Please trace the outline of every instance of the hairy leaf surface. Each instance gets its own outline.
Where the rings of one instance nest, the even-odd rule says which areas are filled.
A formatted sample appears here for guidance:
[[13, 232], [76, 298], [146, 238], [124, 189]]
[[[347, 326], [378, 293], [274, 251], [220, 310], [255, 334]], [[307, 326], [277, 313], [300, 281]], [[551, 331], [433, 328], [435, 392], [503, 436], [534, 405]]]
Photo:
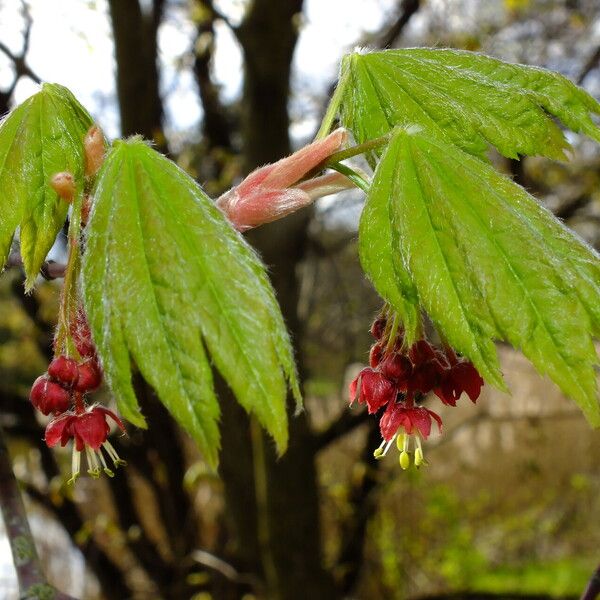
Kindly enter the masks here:
[[375, 175], [390, 170], [388, 189], [370, 193], [366, 208], [381, 195], [387, 195], [392, 232], [392, 251], [399, 255], [416, 288], [419, 299], [444, 337], [462, 353], [469, 357], [487, 380], [502, 387], [493, 339], [505, 340], [523, 351], [540, 373], [549, 375], [567, 395], [575, 399], [592, 425], [600, 426], [600, 415], [594, 369], [597, 357], [592, 340], [593, 331], [598, 331], [598, 308], [600, 300], [600, 257], [542, 207], [523, 189], [485, 163], [445, 141], [426, 134], [416, 126], [395, 133]]
[[338, 93], [342, 123], [351, 130], [359, 143], [384, 135], [397, 126], [420, 124], [470, 153], [482, 157], [490, 144], [505, 156], [515, 158], [519, 155], [541, 155], [562, 159], [569, 146], [553, 117], [558, 119], [569, 128], [600, 141], [600, 130], [594, 123], [590, 115], [600, 113], [600, 104], [583, 90], [558, 73], [535, 67], [508, 63], [482, 55], [460, 50], [416, 48], [367, 53], [354, 53], [343, 58], [341, 79], [344, 83]]
[[51, 176], [62, 171], [70, 171], [74, 176], [78, 194], [82, 194], [84, 179], [83, 139], [92, 122], [91, 117], [66, 88], [56, 84], [44, 84], [39, 92], [27, 100], [6, 117], [0, 126], [0, 262], [5, 263], [16, 228], [20, 226], [21, 253], [27, 277], [26, 286], [30, 289], [65, 219], [69, 204], [61, 200], [50, 185]]
[[395, 179], [398, 162], [398, 146], [388, 149], [388, 159], [381, 163], [372, 183], [368, 199], [361, 215], [359, 230], [359, 252], [361, 264], [380, 296], [393, 307], [403, 321], [408, 344], [412, 344], [416, 339], [420, 321], [420, 311], [416, 289], [410, 275], [403, 264], [394, 244], [391, 226], [390, 203], [390, 193], [394, 193], [390, 187]]
[[195, 182], [174, 164], [137, 139], [115, 144], [99, 176], [91, 218], [88, 227], [83, 269], [84, 298], [92, 329], [110, 384], [125, 417], [139, 425], [143, 423], [131, 384], [131, 358], [179, 423], [189, 431], [212, 464], [216, 464], [219, 439], [217, 421], [219, 414], [207, 352], [246, 410], [253, 413], [274, 438], [281, 452], [287, 444], [286, 377], [299, 400], [292, 350], [279, 308], [260, 260]]

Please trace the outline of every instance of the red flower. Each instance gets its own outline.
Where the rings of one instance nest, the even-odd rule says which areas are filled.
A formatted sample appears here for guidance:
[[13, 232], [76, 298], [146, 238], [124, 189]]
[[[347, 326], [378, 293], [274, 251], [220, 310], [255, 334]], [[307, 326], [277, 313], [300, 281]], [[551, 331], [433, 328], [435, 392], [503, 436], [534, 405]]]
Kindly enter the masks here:
[[411, 377], [413, 368], [411, 362], [405, 355], [394, 352], [385, 358], [381, 363], [379, 367], [383, 375], [389, 379], [399, 384], [402, 391], [406, 391], [406, 383]]
[[452, 349], [447, 349], [447, 355], [450, 367], [442, 378], [438, 386], [434, 389], [434, 393], [441, 399], [444, 404], [455, 406], [462, 393], [466, 392], [472, 402], [475, 403], [480, 394], [484, 381], [472, 363], [462, 358], [458, 358]]
[[396, 386], [380, 372], [371, 368], [364, 368], [350, 384], [350, 404], [356, 401], [362, 404], [367, 404], [369, 413], [372, 414], [376, 412], [383, 406], [396, 398], [397, 392]]
[[409, 407], [403, 402], [395, 402], [389, 404], [380, 421], [380, 429], [382, 436], [386, 442], [392, 440], [401, 427], [407, 435], [412, 435], [418, 433], [423, 439], [427, 439], [431, 431], [431, 425], [432, 419], [436, 421], [440, 433], [442, 428], [442, 420], [436, 413], [424, 407]]
[[102, 469], [108, 476], [114, 476], [113, 471], [108, 468], [101, 449], [105, 451], [116, 467], [125, 463], [119, 457], [107, 438], [110, 428], [107, 421], [108, 416], [124, 431], [124, 425], [118, 416], [113, 412], [103, 407], [95, 405], [80, 413], [71, 411], [66, 412], [51, 420], [46, 427], [45, 438], [46, 444], [50, 447], [56, 446], [59, 442], [64, 447], [70, 439], [74, 439], [73, 454], [73, 465], [71, 481], [73, 481], [79, 476], [81, 453], [85, 450], [88, 463], [88, 474], [98, 478]]
[[[415, 407], [410, 400], [400, 402], [390, 402], [380, 420], [380, 430], [384, 441], [374, 452], [375, 459], [384, 457], [395, 439], [400, 453], [399, 462], [402, 469], [407, 469], [410, 465], [410, 439], [414, 439], [415, 446], [414, 455], [414, 464], [418, 467], [424, 464], [424, 458], [421, 439], [427, 439], [431, 431], [431, 421], [435, 420], [441, 433], [442, 420], [436, 413], [424, 407]], [[404, 433], [399, 433], [400, 429], [404, 429]]]

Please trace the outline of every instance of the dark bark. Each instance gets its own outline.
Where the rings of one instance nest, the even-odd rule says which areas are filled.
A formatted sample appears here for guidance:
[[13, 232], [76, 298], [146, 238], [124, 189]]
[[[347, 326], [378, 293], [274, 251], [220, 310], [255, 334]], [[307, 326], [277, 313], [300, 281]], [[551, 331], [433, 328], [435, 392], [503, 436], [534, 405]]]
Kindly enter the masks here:
[[154, 0], [150, 13], [144, 13], [139, 0], [109, 0], [110, 12], [114, 39], [117, 77], [117, 86], [122, 134], [126, 136], [137, 134], [155, 142], [157, 148], [162, 151], [166, 151], [166, 142], [162, 129], [163, 107], [159, 91], [159, 85], [157, 45], [157, 30], [162, 18], [164, 0]]
[[204, 113], [202, 126], [204, 135], [209, 150], [215, 148], [231, 149], [231, 132], [225, 109], [220, 99], [218, 86], [214, 82], [211, 75], [211, 66], [214, 49], [214, 22], [217, 17], [212, 0], [204, 0], [199, 3], [203, 5], [209, 16], [200, 22], [197, 27], [196, 40], [200, 42], [195, 50], [194, 61], [194, 72]]
[[236, 32], [244, 53], [244, 85], [242, 126], [243, 150], [247, 171], [290, 153], [288, 103], [292, 57], [297, 39], [296, 21], [302, 10], [302, 0], [254, 0], [250, 5], [247, 15]]
[[[231, 402], [225, 402], [223, 419], [224, 443], [221, 473], [224, 481], [229, 512], [235, 519], [241, 547], [251, 549], [261, 560], [261, 569], [267, 584], [267, 597], [284, 600], [331, 599], [337, 597], [331, 577], [322, 567], [321, 537], [317, 479], [311, 434], [305, 415], [290, 419], [290, 445], [283, 458], [277, 459], [271, 441], [255, 427], [252, 437], [255, 478], [247, 469], [248, 455], [246, 450], [244, 474], [228, 467], [237, 461], [239, 470], [239, 451], [229, 445], [228, 439], [242, 431], [247, 441], [247, 420]], [[246, 171], [290, 153], [288, 103], [291, 63], [297, 37], [296, 18], [302, 9], [302, 0], [255, 0], [251, 4], [244, 20], [237, 31], [244, 53], [245, 68], [242, 125], [243, 155]], [[300, 213], [281, 222], [263, 227], [249, 236], [268, 266], [281, 308], [293, 338], [298, 343], [302, 333], [296, 310], [299, 290], [296, 268], [305, 255], [308, 213]], [[251, 478], [245, 489], [254, 491], [254, 499], [238, 498], [235, 492], [243, 478]], [[256, 511], [251, 517], [243, 509], [245, 504]]]

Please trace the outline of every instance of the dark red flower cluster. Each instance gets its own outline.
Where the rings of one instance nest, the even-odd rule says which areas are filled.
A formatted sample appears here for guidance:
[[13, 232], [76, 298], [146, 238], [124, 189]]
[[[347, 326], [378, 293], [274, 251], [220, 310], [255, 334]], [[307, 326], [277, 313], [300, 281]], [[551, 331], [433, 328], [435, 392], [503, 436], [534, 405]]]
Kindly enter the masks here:
[[408, 451], [409, 436], [414, 436], [416, 441], [415, 463], [418, 467], [423, 461], [420, 439], [427, 439], [431, 431], [432, 419], [441, 431], [442, 419], [434, 412], [417, 404], [431, 391], [446, 405], [454, 406], [464, 391], [474, 403], [479, 398], [483, 380], [471, 362], [459, 356], [449, 347], [438, 348], [423, 338], [407, 348], [402, 334], [396, 331], [385, 317], [380, 317], [372, 324], [371, 331], [376, 340], [370, 351], [370, 366], [362, 370], [350, 385], [350, 403], [358, 402], [367, 406], [370, 415], [383, 410], [380, 419], [380, 429], [383, 439], [382, 446], [374, 453], [378, 457], [384, 455], [401, 429], [405, 434], [399, 447], [401, 451], [400, 463], [405, 469], [410, 462]]
[[72, 482], [78, 477], [80, 470], [80, 455], [85, 450], [88, 463], [88, 473], [95, 477], [99, 476], [102, 470], [111, 477], [114, 473], [108, 467], [100, 449], [103, 448], [116, 467], [123, 463], [107, 439], [110, 428], [107, 421], [108, 416], [124, 431], [124, 426], [118, 416], [111, 411], [97, 405], [88, 406], [86, 402], [87, 394], [98, 389], [102, 381], [102, 372], [84, 312], [80, 311], [70, 328], [71, 340], [79, 356], [78, 360], [61, 354], [52, 360], [46, 373], [36, 379], [30, 391], [30, 399], [33, 405], [45, 415], [54, 415], [46, 427], [45, 440], [50, 448], [60, 443], [64, 447], [70, 439], [74, 439]]

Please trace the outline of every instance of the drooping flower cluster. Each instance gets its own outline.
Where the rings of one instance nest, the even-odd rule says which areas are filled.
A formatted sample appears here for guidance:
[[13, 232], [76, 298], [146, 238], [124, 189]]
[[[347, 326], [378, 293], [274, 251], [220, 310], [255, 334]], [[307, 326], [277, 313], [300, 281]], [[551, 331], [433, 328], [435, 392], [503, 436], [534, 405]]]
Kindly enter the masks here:
[[442, 421], [438, 414], [420, 404], [427, 394], [433, 392], [445, 405], [454, 406], [464, 391], [473, 403], [479, 398], [483, 380], [471, 362], [459, 356], [449, 346], [437, 347], [422, 338], [407, 348], [402, 332], [397, 330], [393, 320], [384, 315], [375, 320], [370, 330], [376, 341], [370, 350], [370, 366], [362, 370], [350, 385], [350, 403], [366, 404], [370, 414], [378, 413], [380, 417], [379, 425], [383, 441], [374, 454], [376, 458], [384, 457], [395, 439], [400, 451], [400, 464], [404, 470], [410, 465], [410, 439], [415, 438], [414, 464], [419, 467], [424, 461], [421, 441], [430, 436], [432, 421], [436, 422], [441, 432]]
[[102, 381], [102, 372], [84, 313], [79, 311], [70, 328], [71, 339], [78, 355], [78, 359], [60, 354], [51, 361], [46, 373], [37, 378], [30, 391], [30, 402], [45, 415], [53, 415], [46, 428], [45, 441], [50, 448], [60, 443], [63, 448], [70, 440], [74, 440], [72, 463], [72, 476], [70, 482], [75, 481], [80, 473], [82, 452], [86, 453], [89, 475], [98, 478], [102, 471], [111, 477], [115, 474], [108, 466], [102, 449], [116, 467], [125, 463], [119, 457], [107, 438], [110, 430], [108, 418], [112, 419], [120, 429], [124, 431], [123, 423], [115, 413], [101, 406], [87, 404], [87, 394], [98, 389]]

